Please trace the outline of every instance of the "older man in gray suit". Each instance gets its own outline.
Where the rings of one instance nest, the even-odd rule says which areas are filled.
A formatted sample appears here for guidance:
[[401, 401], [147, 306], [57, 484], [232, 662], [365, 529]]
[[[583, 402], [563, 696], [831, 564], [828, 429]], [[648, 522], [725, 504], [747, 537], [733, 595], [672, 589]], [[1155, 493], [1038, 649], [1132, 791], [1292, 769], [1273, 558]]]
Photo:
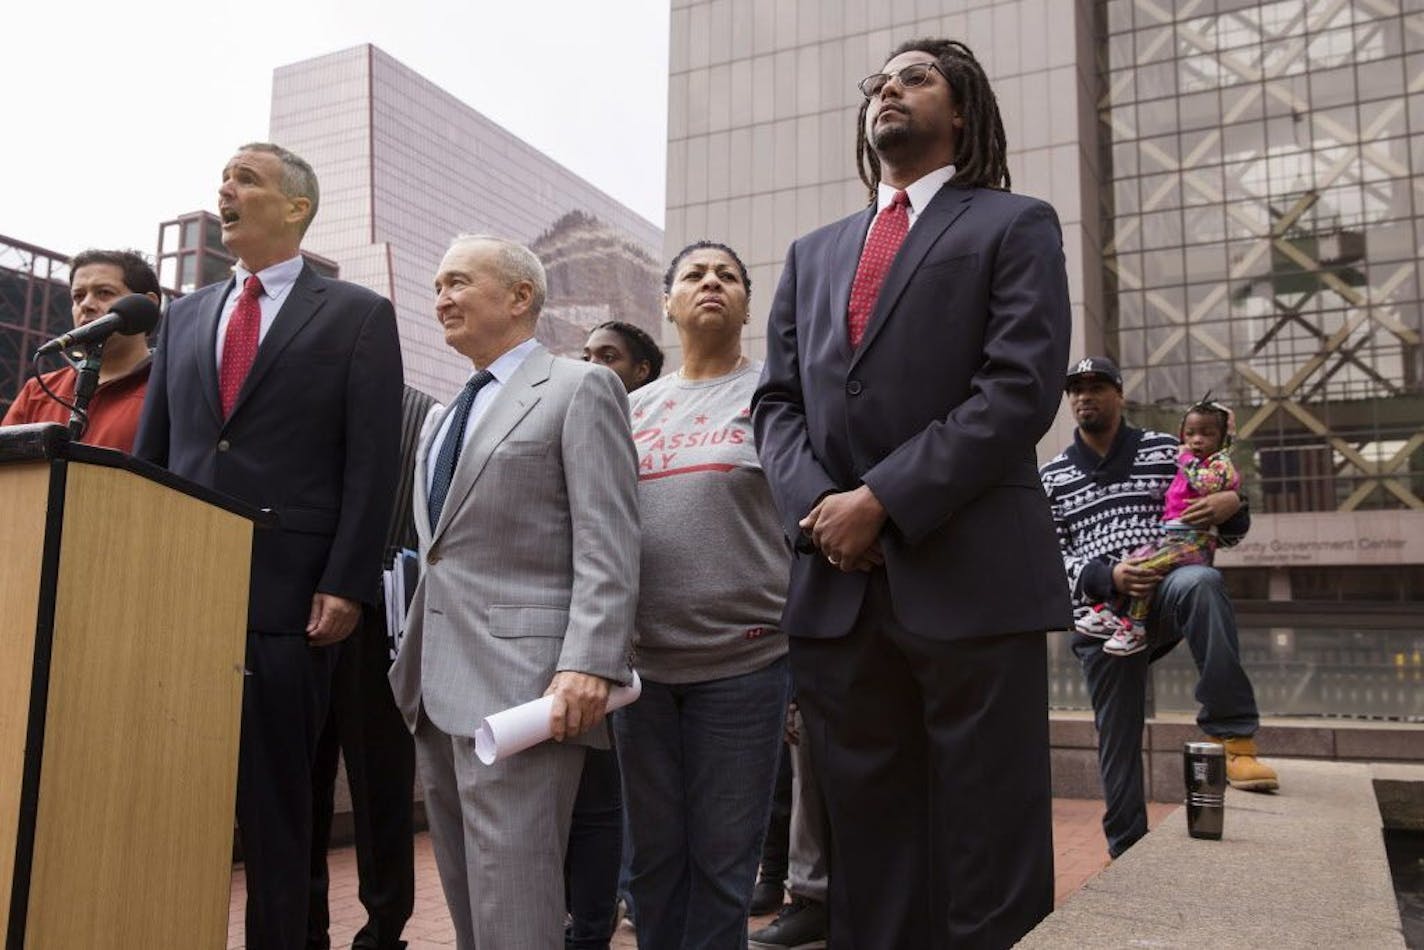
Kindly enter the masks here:
[[[419, 769], [439, 872], [461, 950], [541, 950], [562, 945], [564, 852], [586, 746], [607, 747], [604, 711], [610, 683], [626, 682], [640, 564], [635, 462], [622, 383], [605, 367], [555, 358], [532, 338], [546, 288], [543, 267], [528, 248], [498, 238], [464, 235], [450, 247], [435, 278], [436, 310], [448, 345], [470, 359], [477, 371], [426, 437], [417, 455], [414, 503], [423, 571], [412, 602], [404, 644], [390, 674], [395, 698], [415, 736]], [[472, 737], [485, 716], [543, 694], [554, 696], [551, 728], [556, 739], [486, 767], [476, 759]]]

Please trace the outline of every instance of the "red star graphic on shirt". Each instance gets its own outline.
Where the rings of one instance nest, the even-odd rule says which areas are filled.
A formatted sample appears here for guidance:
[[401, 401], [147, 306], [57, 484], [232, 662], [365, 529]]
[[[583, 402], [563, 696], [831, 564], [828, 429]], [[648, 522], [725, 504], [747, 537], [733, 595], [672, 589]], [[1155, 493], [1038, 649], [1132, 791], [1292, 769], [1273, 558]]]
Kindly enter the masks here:
[[708, 421], [708, 417], [704, 414], [700, 414], [694, 418], [694, 424], [700, 426], [705, 425]]
[[667, 410], [671, 410], [676, 407], [676, 402], [673, 400], [668, 400], [663, 403], [663, 408]]
[[636, 419], [641, 419], [645, 413], [645, 409], [639, 408], [632, 413], [632, 417]]

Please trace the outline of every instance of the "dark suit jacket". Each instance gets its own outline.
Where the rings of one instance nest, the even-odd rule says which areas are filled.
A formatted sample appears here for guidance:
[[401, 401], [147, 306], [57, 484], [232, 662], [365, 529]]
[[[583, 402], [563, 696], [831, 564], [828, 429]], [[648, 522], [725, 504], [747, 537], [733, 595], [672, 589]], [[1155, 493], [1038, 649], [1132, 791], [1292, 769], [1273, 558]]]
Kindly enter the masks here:
[[152, 373], [134, 453], [196, 482], [276, 512], [281, 528], [254, 533], [248, 628], [270, 633], [302, 633], [306, 627], [315, 591], [372, 603], [378, 591], [381, 556], [395, 488], [399, 456], [402, 368], [394, 311], [388, 300], [355, 284], [324, 278], [304, 266], [263, 342], [228, 420], [221, 419], [214, 348], [221, 308], [234, 282], [211, 285], [173, 302], [160, 329]]
[[[860, 346], [852, 352], [845, 325], [849, 292], [874, 207], [801, 237], [791, 247], [771, 311], [764, 374], [752, 405], [760, 455], [790, 539], [799, 538], [798, 521], [827, 493], [867, 485], [888, 510], [889, 521], [881, 539], [892, 600], [899, 623], [925, 638], [950, 639], [1066, 628], [1071, 610], [1050, 513], [1036, 472], [1035, 443], [1048, 430], [1060, 401], [1072, 326], [1060, 229], [1051, 205], [998, 190], [946, 186], [924, 208], [891, 266]], [[793, 636], [836, 637], [849, 632], [864, 596], [868, 574], [843, 574], [801, 544], [794, 562], [783, 627]]]

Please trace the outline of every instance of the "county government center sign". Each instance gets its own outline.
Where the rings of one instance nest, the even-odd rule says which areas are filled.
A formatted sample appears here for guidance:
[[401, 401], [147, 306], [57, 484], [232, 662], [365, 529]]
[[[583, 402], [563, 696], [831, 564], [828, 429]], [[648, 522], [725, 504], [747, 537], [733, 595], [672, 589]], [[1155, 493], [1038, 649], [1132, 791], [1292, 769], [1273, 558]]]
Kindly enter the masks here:
[[1266, 515], [1253, 515], [1251, 531], [1239, 545], [1218, 550], [1215, 564], [1220, 567], [1256, 567], [1263, 566], [1413, 564], [1424, 563], [1424, 511], [1381, 510], [1361, 512], [1328, 512]]

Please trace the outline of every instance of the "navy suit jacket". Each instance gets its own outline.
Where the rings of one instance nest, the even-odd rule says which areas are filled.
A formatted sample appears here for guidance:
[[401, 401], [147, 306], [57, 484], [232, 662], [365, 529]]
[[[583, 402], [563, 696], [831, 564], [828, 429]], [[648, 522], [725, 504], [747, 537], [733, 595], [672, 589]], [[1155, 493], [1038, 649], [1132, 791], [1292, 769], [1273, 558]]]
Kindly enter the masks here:
[[[874, 212], [873, 206], [793, 242], [770, 313], [765, 369], [753, 402], [758, 448], [789, 539], [800, 538], [798, 523], [824, 494], [867, 485], [889, 512], [881, 539], [895, 619], [917, 635], [946, 640], [1070, 627], [1070, 604], [1048, 503], [1037, 475], [1035, 448], [1059, 406], [1072, 329], [1060, 227], [1050, 204], [1002, 191], [945, 185], [922, 210], [890, 268], [859, 348], [849, 346], [846, 315], [851, 284]], [[868, 574], [841, 572], [799, 543], [783, 623], [790, 635], [833, 638], [849, 632], [864, 598]]]
[[378, 590], [382, 553], [396, 485], [399, 455], [402, 367], [394, 310], [387, 299], [354, 284], [325, 278], [304, 266], [263, 341], [227, 421], [220, 411], [215, 345], [219, 317], [234, 281], [211, 285], [173, 302], [161, 326], [134, 454], [196, 482], [277, 513], [279, 529], [260, 529], [254, 534], [248, 629], [272, 633], [304, 633], [316, 591], [372, 603]]

